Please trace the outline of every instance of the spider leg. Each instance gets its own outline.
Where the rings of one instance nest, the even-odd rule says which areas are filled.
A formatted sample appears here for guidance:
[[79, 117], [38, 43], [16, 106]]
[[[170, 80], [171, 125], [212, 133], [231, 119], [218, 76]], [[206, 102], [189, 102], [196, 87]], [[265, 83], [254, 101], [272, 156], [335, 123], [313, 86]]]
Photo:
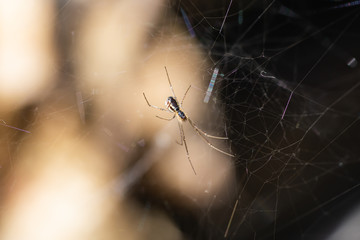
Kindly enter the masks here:
[[231, 157], [235, 157], [235, 155], [228, 153], [216, 147], [212, 144], [209, 141], [209, 140], [204, 137], [208, 135], [203, 136], [205, 135], [203, 135], [204, 132], [202, 131], [194, 125], [192, 121], [188, 118], [189, 122], [194, 129], [203, 140], [212, 148], [218, 151], [219, 152]]
[[169, 112], [167, 109], [161, 108], [154, 105], [151, 105], [147, 99], [145, 95], [145, 93], [143, 93], [143, 95], [149, 107], [150, 107], [164, 111]]
[[225, 140], [229, 138], [227, 137], [221, 137], [210, 135], [206, 133], [199, 128], [193, 123], [191, 119], [187, 118], [189, 122], [194, 129], [199, 132], [203, 135], [210, 138], [216, 139], [220, 139]]
[[180, 135], [180, 142], [176, 140], [176, 143], [182, 146], [183, 144], [183, 139], [181, 133], [181, 128], [180, 124], [181, 124], [178, 120], [178, 124]]
[[195, 175], [197, 175], [194, 167], [191, 161], [187, 145], [184, 132], [182, 125], [179, 122], [179, 126], [181, 138], [181, 143], [184, 143], [185, 148], [187, 156], [188, 159], [191, 166], [193, 170]]
[[175, 118], [175, 114], [170, 118], [163, 118], [165, 117], [155, 116], [158, 118], [164, 120], [170, 121]]
[[187, 94], [191, 87], [191, 84], [186, 91], [180, 104], [181, 107], [182, 105], [184, 100]]
[[168, 72], [166, 66], [164, 66], [166, 73], [167, 77], [170, 87], [170, 88], [172, 92], [173, 96], [177, 102], [177, 99], [174, 91], [172, 86]]

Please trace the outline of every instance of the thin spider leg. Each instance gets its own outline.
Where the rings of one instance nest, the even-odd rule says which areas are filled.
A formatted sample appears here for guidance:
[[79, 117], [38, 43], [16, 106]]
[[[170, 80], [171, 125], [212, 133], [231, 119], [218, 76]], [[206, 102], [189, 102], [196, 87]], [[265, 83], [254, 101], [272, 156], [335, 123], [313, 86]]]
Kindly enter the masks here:
[[210, 138], [216, 139], [220, 139], [225, 140], [229, 138], [227, 137], [221, 137], [210, 135], [206, 133], [196, 126], [189, 117], [187, 119], [191, 125], [195, 130], [200, 132], [203, 135]]
[[186, 91], [180, 104], [181, 107], [182, 105], [184, 100], [187, 94], [191, 87], [191, 84]]
[[168, 72], [166, 66], [164, 66], [167, 76], [168, 81], [170, 86], [170, 88], [172, 92], [173, 96], [177, 102], [177, 99], [174, 91], [172, 86]]
[[197, 175], [194, 167], [191, 161], [187, 145], [184, 132], [183, 128], [181, 124], [179, 124], [181, 136], [181, 142], [185, 143], [184, 144], [187, 156], [188, 159], [191, 166], [193, 170], [195, 175]]
[[151, 105], [147, 99], [145, 95], [145, 93], [143, 93], [143, 95], [149, 107], [150, 107], [164, 111], [169, 112], [169, 110], [167, 109], [161, 108], [154, 105]]
[[157, 118], [164, 120], [170, 121], [174, 119], [175, 118], [175, 114], [172, 114], [174, 115], [170, 118], [164, 118], [156, 115]]
[[[194, 129], [203, 140], [212, 148], [218, 151], [219, 152], [231, 157], [235, 157], [235, 155], [228, 153], [216, 147], [207, 140], [209, 139], [205, 138], [205, 137], [202, 133], [201, 131], [200, 133], [200, 129], [194, 127]], [[196, 126], [192, 124], [190, 124], [193, 126]], [[189, 122], [191, 123], [191, 119]], [[188, 119], [189, 121], [189, 118]]]
[[181, 124], [178, 120], [178, 124], [180, 135], [180, 141], [179, 143], [176, 139], [176, 143], [182, 146], [183, 144], [183, 139], [181, 133], [182, 135], [181, 130], [181, 125], [180, 127]]

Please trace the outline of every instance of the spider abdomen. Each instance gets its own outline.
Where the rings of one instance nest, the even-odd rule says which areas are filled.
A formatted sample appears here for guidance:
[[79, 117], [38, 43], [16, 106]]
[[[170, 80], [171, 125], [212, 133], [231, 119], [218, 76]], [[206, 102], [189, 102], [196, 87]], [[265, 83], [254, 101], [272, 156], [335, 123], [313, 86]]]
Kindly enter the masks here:
[[180, 119], [182, 121], [186, 121], [187, 119], [186, 115], [185, 114], [185, 113], [180, 110], [179, 110], [177, 111], [176, 111], [178, 119]]

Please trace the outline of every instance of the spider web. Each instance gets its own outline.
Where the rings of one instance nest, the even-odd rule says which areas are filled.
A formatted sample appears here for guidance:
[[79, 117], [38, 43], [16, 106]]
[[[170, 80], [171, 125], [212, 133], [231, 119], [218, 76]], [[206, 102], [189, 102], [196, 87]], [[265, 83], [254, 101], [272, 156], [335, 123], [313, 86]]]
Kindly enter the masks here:
[[[8, 119], [1, 119], [3, 146], [0, 150], [3, 157], [0, 163], [2, 206], [10, 206], [18, 194], [17, 183], [35, 178], [47, 164], [59, 159], [75, 159], [81, 170], [90, 170], [93, 155], [101, 159], [90, 179], [106, 174], [97, 190], [79, 208], [93, 201], [94, 196], [114, 200], [114, 215], [102, 236], [113, 236], [103, 239], [117, 239], [127, 231], [131, 232], [129, 239], [337, 239], [356, 239], [357, 229], [343, 230], [357, 222], [352, 212], [358, 209], [360, 157], [360, 114], [359, 48], [360, 36], [359, 1], [328, 0], [317, 3], [310, 1], [289, 2], [273, 0], [241, 1], [237, 0], [219, 1], [152, 1], [159, 5], [156, 20], [148, 21], [135, 14], [146, 2], [129, 1], [101, 3], [57, 0], [53, 16], [59, 62], [54, 67], [58, 78], [53, 90], [15, 110]], [[199, 175], [194, 177], [184, 147], [172, 143], [180, 137], [176, 120], [169, 122], [159, 120], [154, 116], [169, 117], [149, 109], [142, 94], [144, 90], [150, 104], [163, 108], [163, 100], [172, 95], [163, 66], [166, 65], [177, 99], [182, 99], [184, 91], [191, 87], [181, 108], [202, 131], [215, 136], [227, 136], [227, 141], [208, 139], [212, 144], [226, 153], [235, 154], [234, 158], [226, 156], [203, 142], [189, 124], [183, 126], [190, 159]], [[68, 184], [66, 174], [53, 184], [49, 183], [55, 197], [60, 181], [68, 189], [74, 186], [71, 173]], [[227, 179], [217, 192], [211, 192], [212, 178]], [[203, 166], [214, 164], [214, 169], [227, 159], [227, 168], [222, 168], [215, 174]], [[85, 217], [95, 209], [105, 213], [107, 209], [104, 204], [87, 207]], [[145, 29], [145, 33], [139, 34], [143, 40], [129, 38], [130, 34], [139, 30], [138, 25]], [[63, 210], [63, 203], [52, 200], [50, 205]], [[122, 3], [131, 5], [134, 12], [122, 10]], [[64, 168], [56, 169], [57, 174], [72, 167], [70, 160]], [[208, 185], [202, 189], [187, 189], [204, 182]], [[75, 190], [69, 202], [77, 202], [79, 195]], [[178, 157], [187, 168], [174, 164]], [[190, 182], [179, 187], [178, 178]], [[93, 216], [81, 221], [98, 218], [95, 211]], [[4, 211], [0, 217], [5, 218], [10, 211]], [[30, 218], [32, 223], [38, 220], [34, 214]], [[195, 51], [200, 57], [189, 58]], [[127, 39], [126, 47], [121, 46], [123, 39]], [[101, 157], [94, 153], [95, 149], [101, 152]], [[0, 227], [0, 235], [7, 231]], [[34, 148], [35, 155], [27, 148]], [[73, 149], [79, 146], [81, 153]]]
[[222, 76], [218, 78], [214, 90], [225, 104], [226, 127], [232, 142], [232, 149], [237, 155], [236, 162], [238, 177], [238, 187], [229, 191], [235, 192], [234, 203], [229, 205], [225, 214], [214, 211], [213, 215], [205, 213], [208, 221], [205, 225], [200, 224], [201, 231], [207, 232], [206, 238], [253, 239], [324, 239], [332, 235], [330, 226], [339, 226], [344, 213], [348, 211], [342, 204], [358, 194], [359, 180], [357, 172], [359, 156], [358, 146], [359, 140], [359, 88], [357, 60], [359, 52], [356, 43], [360, 37], [356, 30], [359, 26], [359, 10], [354, 2], [334, 2], [330, 1], [315, 5], [309, 2], [294, 4], [277, 1], [228, 1], [222, 4], [206, 5], [191, 1], [182, 1], [182, 6], [188, 14], [192, 26], [187, 26], [191, 35], [196, 35], [206, 50], [214, 65], [212, 69], [217, 69]]

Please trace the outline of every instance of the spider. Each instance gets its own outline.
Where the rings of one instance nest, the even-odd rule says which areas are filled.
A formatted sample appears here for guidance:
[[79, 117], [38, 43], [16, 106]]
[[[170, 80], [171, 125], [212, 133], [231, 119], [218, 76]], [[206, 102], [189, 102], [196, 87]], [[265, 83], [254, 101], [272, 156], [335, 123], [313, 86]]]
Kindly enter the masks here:
[[180, 134], [180, 143], [176, 142], [181, 145], [184, 145], [186, 152], [187, 157], [195, 175], [196, 175], [195, 169], [191, 161], [182, 124], [187, 121], [202, 139], [212, 148], [219, 152], [231, 157], [235, 157], [235, 155], [226, 152], [216, 147], [212, 144], [209, 141], [206, 137], [216, 139], [220, 139], [225, 140], [229, 138], [225, 137], [221, 137], [210, 135], [205, 132], [196, 126], [192, 120], [183, 112], [181, 107], [186, 96], [191, 87], [191, 85], [188, 87], [179, 105], [179, 103], [177, 99], [170, 80], [168, 72], [165, 65], [165, 69], [170, 88], [173, 95], [168, 97], [165, 103], [166, 108], [161, 108], [150, 104], [143, 92], [143, 95], [149, 107], [151, 107], [159, 110], [169, 112], [174, 114], [171, 118], [164, 118], [159, 116], [155, 116], [163, 120], [170, 121], [177, 117]]

